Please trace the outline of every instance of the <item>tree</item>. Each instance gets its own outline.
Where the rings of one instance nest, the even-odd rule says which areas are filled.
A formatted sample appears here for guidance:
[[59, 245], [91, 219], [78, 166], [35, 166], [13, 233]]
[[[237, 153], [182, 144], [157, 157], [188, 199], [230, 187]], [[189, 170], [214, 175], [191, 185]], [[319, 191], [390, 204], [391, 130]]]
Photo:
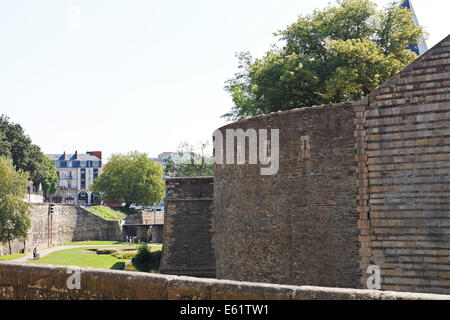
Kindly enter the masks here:
[[4, 157], [0, 157], [0, 243], [4, 244], [8, 241], [10, 254], [12, 253], [10, 241], [16, 238], [26, 239], [28, 231], [31, 225], [31, 220], [28, 212], [29, 208], [29, 204], [24, 200], [26, 196], [26, 192], [28, 184], [28, 173], [21, 171], [23, 170], [16, 171], [11, 160]]
[[1, 131], [4, 143], [2, 145], [3, 150], [0, 151], [0, 154], [4, 154], [8, 156], [12, 159], [14, 166], [18, 169], [25, 169], [28, 156], [32, 143], [30, 138], [24, 134], [22, 127], [18, 124], [11, 123], [8, 117], [2, 115], [0, 118], [0, 133]]
[[37, 145], [29, 145], [27, 152], [27, 157], [22, 168], [25, 172], [26, 171], [30, 173], [30, 179], [33, 183], [34, 190], [37, 191], [40, 185], [42, 186], [42, 190], [45, 195], [50, 195], [55, 194], [57, 190], [58, 180], [58, 176], [56, 170], [56, 166], [52, 162], [40, 149]]
[[131, 152], [127, 154], [113, 154], [103, 169], [101, 174], [91, 186], [92, 191], [101, 193], [102, 198], [108, 201], [121, 201], [126, 203], [128, 209], [133, 202], [142, 205], [153, 205], [154, 202], [158, 203], [163, 199], [165, 192], [165, 186], [162, 180], [163, 172], [162, 166], [147, 157], [145, 153]]
[[231, 111], [223, 116], [231, 120], [237, 120], [252, 116], [278, 111], [321, 104], [352, 101], [360, 99], [417, 58], [416, 54], [406, 48], [411, 43], [419, 43], [425, 36], [423, 30], [415, 24], [412, 13], [408, 9], [400, 7], [400, 2], [394, 2], [383, 10], [377, 10], [375, 4], [368, 0], [339, 0], [336, 5], [322, 10], [316, 10], [313, 14], [299, 17], [297, 21], [275, 34], [283, 43], [282, 47], [275, 46], [261, 58], [255, 60], [248, 52], [238, 54], [239, 72], [226, 82], [225, 88], [231, 95], [234, 105]]
[[56, 168], [53, 162], [45, 155], [41, 163], [41, 167], [40, 174], [37, 178], [38, 183], [42, 186], [43, 193], [46, 195], [53, 195], [57, 192], [58, 180], [58, 175], [56, 171]]
[[[11, 151], [10, 153], [11, 148], [11, 144], [10, 143], [7, 139], [6, 134], [2, 131], [0, 129], [0, 156], [6, 157], [9, 158], [11, 157]], [[0, 119], [1, 121], [1, 117]]]
[[49, 158], [45, 155], [37, 145], [32, 144], [31, 140], [24, 132], [21, 126], [10, 122], [8, 117], [2, 115], [0, 118], [0, 156], [4, 156], [11, 159], [17, 170], [22, 170], [28, 172], [35, 191], [42, 185], [43, 191], [47, 196], [55, 193], [57, 189], [58, 179], [55, 166], [51, 162]]
[[174, 159], [168, 158], [164, 160], [164, 171], [166, 176], [176, 176], [180, 177], [187, 176], [209, 176], [213, 175], [213, 159], [206, 153], [206, 149], [208, 146], [208, 142], [202, 142], [198, 150], [187, 142], [182, 142], [178, 148], [178, 159]]

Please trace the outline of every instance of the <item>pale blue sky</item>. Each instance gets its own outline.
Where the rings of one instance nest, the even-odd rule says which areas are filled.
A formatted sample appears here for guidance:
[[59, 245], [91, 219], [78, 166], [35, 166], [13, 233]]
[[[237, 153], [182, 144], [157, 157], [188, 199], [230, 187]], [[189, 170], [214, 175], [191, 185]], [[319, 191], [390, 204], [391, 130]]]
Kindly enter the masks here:
[[[28, 135], [47, 153], [101, 150], [107, 158], [111, 153], [137, 150], [153, 156], [165, 151], [174, 151], [182, 141], [188, 141], [194, 145], [203, 140], [210, 140], [213, 131], [227, 122], [219, 117], [232, 107], [230, 96], [223, 90], [224, 82], [236, 72], [237, 62], [234, 52], [249, 51], [255, 56], [261, 56], [276, 40], [271, 34], [295, 21], [298, 15], [311, 13], [315, 8], [324, 8], [330, 0], [233, 0], [221, 1], [213, 0], [167, 1], [118, 0], [0, 0], [0, 112], [22, 125]], [[429, 48], [450, 33], [450, 0], [412, 0], [420, 23], [430, 34], [427, 44]], [[381, 6], [386, 5], [390, 0], [374, 0]]]

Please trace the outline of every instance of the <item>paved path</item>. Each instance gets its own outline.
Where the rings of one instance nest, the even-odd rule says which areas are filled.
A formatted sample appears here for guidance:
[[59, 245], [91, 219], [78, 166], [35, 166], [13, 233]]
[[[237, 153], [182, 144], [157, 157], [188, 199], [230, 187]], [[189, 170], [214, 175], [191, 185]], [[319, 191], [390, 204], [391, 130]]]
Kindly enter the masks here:
[[[85, 244], [87, 245], [65, 245], [57, 246], [49, 248], [38, 250], [40, 257], [43, 257], [51, 253], [56, 251], [75, 248], [90, 247], [105, 247], [124, 246], [128, 246], [127, 244], [109, 245], [89, 245]], [[29, 252], [24, 256], [20, 258], [9, 261], [11, 262], [24, 262], [28, 261], [33, 260], [33, 252]], [[149, 246], [156, 246], [161, 244], [149, 244]]]

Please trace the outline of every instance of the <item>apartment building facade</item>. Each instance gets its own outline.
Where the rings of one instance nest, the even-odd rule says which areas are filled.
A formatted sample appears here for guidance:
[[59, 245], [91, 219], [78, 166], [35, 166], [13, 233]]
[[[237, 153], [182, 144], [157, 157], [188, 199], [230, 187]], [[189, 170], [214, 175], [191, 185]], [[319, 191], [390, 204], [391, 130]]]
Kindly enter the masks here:
[[96, 203], [98, 196], [89, 190], [89, 186], [94, 182], [101, 172], [102, 162], [102, 158], [101, 151], [89, 151], [84, 154], [80, 154], [76, 150], [74, 154], [47, 154], [51, 161], [55, 164], [57, 173], [59, 178], [57, 194], [52, 199], [53, 202], [76, 204], [89, 204]]

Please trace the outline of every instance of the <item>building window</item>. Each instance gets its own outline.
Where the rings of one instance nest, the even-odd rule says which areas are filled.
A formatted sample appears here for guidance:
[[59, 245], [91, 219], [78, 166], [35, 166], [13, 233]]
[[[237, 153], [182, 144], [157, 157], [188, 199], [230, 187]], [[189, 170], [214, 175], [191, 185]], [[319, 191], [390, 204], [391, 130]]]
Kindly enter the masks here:
[[86, 189], [86, 169], [82, 169], [80, 170], [81, 176], [81, 189]]
[[60, 171], [59, 174], [59, 179], [63, 180], [72, 179], [72, 173], [69, 171]]

